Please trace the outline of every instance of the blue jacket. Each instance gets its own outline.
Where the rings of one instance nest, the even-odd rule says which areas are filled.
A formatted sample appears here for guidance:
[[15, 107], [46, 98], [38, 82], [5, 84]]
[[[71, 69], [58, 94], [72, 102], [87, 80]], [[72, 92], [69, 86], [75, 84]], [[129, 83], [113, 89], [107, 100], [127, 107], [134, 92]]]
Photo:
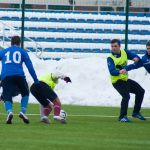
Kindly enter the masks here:
[[25, 77], [25, 75], [23, 69], [23, 64], [24, 62], [26, 66], [34, 81], [34, 82], [38, 82], [38, 80], [34, 69], [31, 61], [26, 51], [22, 49], [21, 48], [16, 46], [11, 46], [13, 47], [10, 47], [6, 49], [0, 51], [0, 59], [2, 62], [2, 66], [1, 77], [2, 81], [5, 77], [10, 76], [21, 76]]
[[[114, 62], [111, 57], [108, 57], [107, 59], [107, 63], [109, 71], [112, 76], [118, 76], [119, 74], [119, 70], [117, 70], [115, 65]], [[134, 59], [135, 57], [139, 58], [139, 56], [133, 53], [128, 50], [126, 50], [127, 58], [130, 60]], [[121, 52], [120, 54], [116, 54], [112, 53], [115, 57], [119, 58], [121, 56]], [[120, 68], [120, 70], [122, 69], [124, 68]]]
[[146, 53], [139, 62], [135, 63], [132, 64], [124, 67], [127, 71], [134, 70], [132, 69], [137, 69], [141, 67], [144, 67], [147, 71], [148, 72], [150, 73], [150, 55], [148, 55], [147, 51]]

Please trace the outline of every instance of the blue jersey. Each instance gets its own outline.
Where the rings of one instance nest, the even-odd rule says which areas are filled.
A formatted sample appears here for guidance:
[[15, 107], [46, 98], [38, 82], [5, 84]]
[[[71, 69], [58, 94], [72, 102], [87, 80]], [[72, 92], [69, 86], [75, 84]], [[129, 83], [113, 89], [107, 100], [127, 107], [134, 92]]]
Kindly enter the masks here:
[[147, 71], [148, 72], [150, 73], [150, 55], [148, 55], [147, 51], [146, 53], [139, 62], [132, 64], [129, 65], [125, 67], [124, 68], [128, 71], [135, 69], [137, 69], [141, 67], [144, 67]]
[[34, 81], [34, 82], [38, 82], [38, 80], [34, 69], [31, 61], [29, 57], [27, 52], [19, 47], [17, 46], [13, 46], [11, 47], [10, 47], [6, 49], [0, 51], [0, 59], [2, 62], [2, 66], [1, 77], [2, 81], [5, 77], [10, 76], [21, 76], [25, 77], [25, 75], [23, 69], [23, 64], [24, 62], [27, 68], [28, 68], [29, 72], [31, 75]]

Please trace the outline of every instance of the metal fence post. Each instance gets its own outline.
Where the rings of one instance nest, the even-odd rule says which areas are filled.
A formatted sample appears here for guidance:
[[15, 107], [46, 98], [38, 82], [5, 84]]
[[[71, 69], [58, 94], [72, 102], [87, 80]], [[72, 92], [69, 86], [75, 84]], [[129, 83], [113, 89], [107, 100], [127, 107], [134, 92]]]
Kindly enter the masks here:
[[126, 0], [126, 18], [125, 31], [125, 49], [128, 50], [128, 28], [129, 22], [128, 24], [129, 16], [129, 0]]
[[24, 24], [25, 10], [25, 0], [22, 0], [22, 21], [21, 34], [21, 48], [24, 49]]

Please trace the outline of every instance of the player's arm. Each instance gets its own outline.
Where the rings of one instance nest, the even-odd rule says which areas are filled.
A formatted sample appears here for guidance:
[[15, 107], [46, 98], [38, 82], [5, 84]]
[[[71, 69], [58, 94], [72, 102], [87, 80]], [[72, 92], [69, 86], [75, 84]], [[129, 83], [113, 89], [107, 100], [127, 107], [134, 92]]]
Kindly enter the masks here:
[[143, 67], [143, 64], [141, 60], [138, 61], [140, 62], [136, 62], [132, 64], [125, 66], [124, 69], [127, 69], [125, 70], [129, 71], [140, 68], [141, 67]]
[[149, 74], [150, 72], [150, 61], [147, 61], [148, 59], [146, 55], [145, 54], [142, 58], [142, 62], [144, 67]]
[[120, 74], [119, 70], [116, 69], [114, 62], [112, 59], [113, 58], [108, 57], [107, 59], [107, 63], [109, 71], [112, 76], [118, 76]]
[[35, 83], [38, 83], [39, 82], [37, 78], [37, 76], [34, 69], [33, 65], [30, 58], [29, 57], [28, 53], [24, 51], [23, 56], [23, 61], [24, 61], [27, 68]]
[[1, 61], [4, 54], [4, 50], [0, 50], [0, 59]]
[[138, 62], [140, 59], [140, 57], [136, 54], [128, 50], [126, 50], [126, 52], [128, 59], [134, 61], [134, 62]]
[[54, 72], [53, 74], [52, 72], [52, 77], [55, 78], [64, 80], [66, 83], [71, 82], [71, 81], [70, 77], [67, 76], [59, 72]]

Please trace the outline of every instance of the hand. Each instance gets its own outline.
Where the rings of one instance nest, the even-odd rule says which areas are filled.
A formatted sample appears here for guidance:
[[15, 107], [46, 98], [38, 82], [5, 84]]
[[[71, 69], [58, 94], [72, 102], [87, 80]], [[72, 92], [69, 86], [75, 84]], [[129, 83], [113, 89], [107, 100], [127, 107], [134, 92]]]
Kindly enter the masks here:
[[136, 64], [137, 61], [138, 63], [140, 59], [138, 57], [134, 57], [136, 58], [132, 59]]
[[126, 69], [123, 69], [118, 72], [121, 74], [127, 74], [127, 73]]
[[70, 78], [71, 77], [65, 77], [64, 80], [66, 83], [71, 82], [72, 82]]

